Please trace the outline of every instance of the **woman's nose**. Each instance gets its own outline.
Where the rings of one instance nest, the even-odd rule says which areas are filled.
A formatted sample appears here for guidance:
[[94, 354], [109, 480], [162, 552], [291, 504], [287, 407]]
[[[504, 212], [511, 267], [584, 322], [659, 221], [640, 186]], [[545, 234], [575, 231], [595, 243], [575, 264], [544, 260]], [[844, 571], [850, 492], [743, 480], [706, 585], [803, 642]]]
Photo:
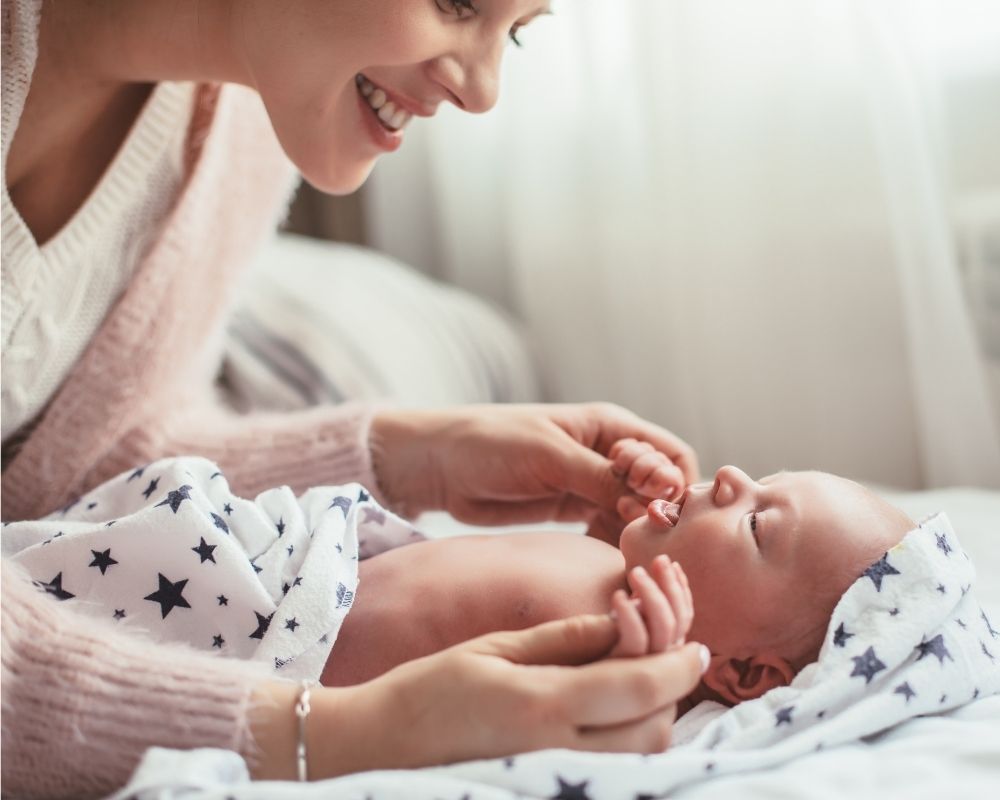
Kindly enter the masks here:
[[746, 493], [752, 488], [753, 482], [749, 476], [735, 466], [727, 465], [718, 470], [715, 477], [715, 485], [713, 491], [713, 501], [718, 506], [725, 506], [730, 504]]
[[486, 46], [468, 54], [458, 54], [438, 59], [434, 65], [434, 78], [447, 90], [449, 97], [456, 106], [469, 113], [486, 113], [498, 103], [500, 65], [504, 48], [502, 43], [498, 46]]

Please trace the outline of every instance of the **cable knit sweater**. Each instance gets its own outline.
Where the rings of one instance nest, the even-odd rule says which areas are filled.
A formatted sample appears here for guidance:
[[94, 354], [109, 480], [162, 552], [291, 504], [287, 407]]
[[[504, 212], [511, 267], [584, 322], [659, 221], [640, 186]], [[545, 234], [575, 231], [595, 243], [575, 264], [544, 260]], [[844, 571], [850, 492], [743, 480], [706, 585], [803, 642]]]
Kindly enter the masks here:
[[[356, 481], [375, 487], [368, 446], [369, 409], [347, 405], [289, 414], [235, 415], [214, 402], [212, 382], [221, 357], [225, 316], [241, 273], [265, 237], [272, 234], [287, 208], [296, 174], [277, 141], [258, 95], [243, 86], [200, 85], [187, 138], [187, 171], [171, 209], [134, 269], [131, 279], [62, 385], [56, 390], [20, 449], [4, 466], [2, 480], [3, 519], [30, 519], [52, 512], [104, 480], [127, 469], [167, 455], [198, 454], [215, 461], [226, 471], [235, 492], [252, 497], [269, 486], [287, 484], [299, 491], [311, 485]], [[40, 0], [5, 0], [3, 7], [3, 154], [4, 162], [23, 107], [35, 59]], [[3, 269], [16, 259], [32, 257], [38, 246], [10, 203], [3, 208]], [[116, 221], [110, 212], [90, 217], [95, 238]]]
[[[218, 462], [236, 493], [251, 497], [270, 486], [287, 484], [297, 491], [311, 485], [357, 481], [375, 488], [368, 445], [370, 409], [350, 405], [320, 408], [292, 414], [234, 415], [213, 403], [212, 383], [220, 355], [225, 314], [243, 266], [285, 213], [296, 175], [280, 148], [258, 96], [246, 87], [197, 85], [190, 120], [160, 119], [157, 124], [185, 124], [183, 174], [161, 220], [150, 216], [142, 247], [119, 248], [135, 255], [135, 263], [116, 266], [130, 277], [59, 388], [48, 397], [16, 454], [2, 465], [2, 515], [5, 520], [37, 518], [58, 509], [86, 490], [129, 467], [174, 454], [199, 454]], [[247, 664], [137, 640], [65, 610], [33, 588], [22, 573], [5, 566], [2, 577], [3, 782], [5, 795], [79, 798], [103, 794], [124, 783], [147, 745], [231, 747], [247, 754], [246, 705], [255, 676]], [[3, 63], [2, 140], [4, 164], [24, 106], [36, 58], [41, 0], [3, 0]], [[86, 236], [65, 238], [64, 261], [85, 263], [88, 241], [106, 240], [117, 232], [122, 198], [112, 193], [88, 200]], [[3, 203], [3, 271], [18, 269], [20, 259], [38, 260], [38, 245], [10, 202]], [[116, 159], [94, 192], [116, 186], [136, 191], [128, 160]]]

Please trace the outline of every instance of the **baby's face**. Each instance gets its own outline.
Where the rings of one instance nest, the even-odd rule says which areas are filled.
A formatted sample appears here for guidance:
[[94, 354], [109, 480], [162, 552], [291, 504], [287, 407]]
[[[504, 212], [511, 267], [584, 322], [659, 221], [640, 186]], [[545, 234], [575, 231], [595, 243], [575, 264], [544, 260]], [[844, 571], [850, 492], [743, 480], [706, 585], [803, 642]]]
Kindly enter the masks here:
[[734, 466], [720, 468], [713, 483], [692, 484], [677, 503], [652, 501], [645, 515], [630, 523], [622, 533], [620, 546], [628, 568], [646, 566], [661, 552], [680, 563], [688, 577], [694, 600], [695, 616], [689, 638], [705, 643], [713, 653], [742, 659], [769, 650], [793, 661], [803, 656], [806, 642], [820, 640], [837, 600], [866, 567], [900, 540], [914, 525], [905, 515], [857, 483], [828, 474], [815, 472], [784, 472], [755, 481]]

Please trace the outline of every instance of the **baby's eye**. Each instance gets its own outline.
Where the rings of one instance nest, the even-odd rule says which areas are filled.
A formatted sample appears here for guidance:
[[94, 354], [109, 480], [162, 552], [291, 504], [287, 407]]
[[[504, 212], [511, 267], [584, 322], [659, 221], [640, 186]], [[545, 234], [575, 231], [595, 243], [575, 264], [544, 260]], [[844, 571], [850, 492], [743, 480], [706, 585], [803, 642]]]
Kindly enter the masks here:
[[757, 521], [757, 513], [753, 512], [751, 515], [750, 522], [751, 531], [756, 533]]

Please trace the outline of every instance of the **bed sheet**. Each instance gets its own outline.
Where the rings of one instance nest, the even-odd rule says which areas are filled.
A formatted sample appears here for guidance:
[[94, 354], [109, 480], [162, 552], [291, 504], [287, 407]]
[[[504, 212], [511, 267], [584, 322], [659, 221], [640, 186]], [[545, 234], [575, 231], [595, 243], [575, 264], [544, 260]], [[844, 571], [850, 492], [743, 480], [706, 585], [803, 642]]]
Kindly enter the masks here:
[[[996, 798], [1000, 784], [1000, 694], [975, 701], [946, 714], [915, 718], [875, 736], [850, 744], [802, 756], [775, 768], [726, 776], [706, 776], [664, 795], [651, 786], [647, 797], [674, 797], [696, 800], [713, 798], [840, 797], [848, 794], [885, 800], [947, 797]], [[250, 783], [242, 759], [234, 753], [220, 750], [181, 752], [151, 748], [129, 785], [114, 796], [114, 800], [161, 800], [172, 798], [255, 800], [259, 798], [373, 798], [507, 800], [517, 797], [579, 798], [589, 800], [638, 797], [630, 786], [605, 783], [598, 785], [554, 781], [546, 792], [527, 793], [505, 761], [473, 762], [463, 768], [373, 772], [307, 785], [286, 782]], [[1000, 493], [968, 489], [949, 489], [924, 492], [880, 491], [918, 520], [942, 509], [947, 512], [962, 543], [978, 567], [977, 591], [982, 604], [1000, 616]], [[420, 520], [421, 529], [430, 535], [444, 536], [485, 532], [437, 515], [428, 515]], [[614, 758], [624, 777], [654, 766], [658, 757], [581, 755], [602, 764]], [[518, 759], [558, 759], [566, 751], [549, 751]]]

